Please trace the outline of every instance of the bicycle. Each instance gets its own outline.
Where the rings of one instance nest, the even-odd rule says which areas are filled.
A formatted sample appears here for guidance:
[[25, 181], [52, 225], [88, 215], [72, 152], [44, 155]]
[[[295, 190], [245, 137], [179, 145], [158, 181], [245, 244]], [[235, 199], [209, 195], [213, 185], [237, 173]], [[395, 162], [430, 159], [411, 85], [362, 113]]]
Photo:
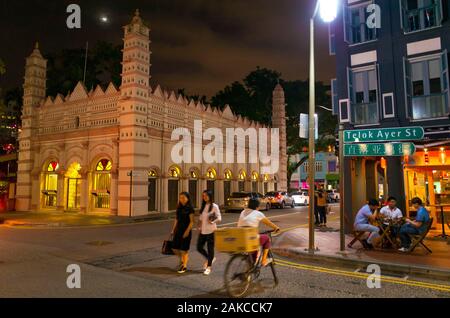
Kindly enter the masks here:
[[[259, 257], [255, 260], [254, 254], [258, 252], [242, 253], [231, 254], [231, 257], [226, 266], [224, 276], [224, 283], [227, 293], [234, 298], [240, 298], [245, 296], [254, 280], [258, 279], [261, 273], [262, 265], [262, 248], [260, 247]], [[275, 263], [272, 251], [270, 249], [267, 257], [273, 261], [267, 266], [270, 266], [274, 279], [275, 287], [278, 285], [278, 279], [275, 268]], [[275, 231], [270, 231], [264, 232], [260, 234], [267, 234], [272, 243], [272, 233]]]

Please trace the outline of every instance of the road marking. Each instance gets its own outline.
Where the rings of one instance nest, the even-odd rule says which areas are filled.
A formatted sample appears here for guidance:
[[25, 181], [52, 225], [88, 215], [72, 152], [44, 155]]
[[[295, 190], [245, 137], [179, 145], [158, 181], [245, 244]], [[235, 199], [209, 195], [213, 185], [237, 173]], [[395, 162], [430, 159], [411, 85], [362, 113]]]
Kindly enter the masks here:
[[[275, 261], [277, 265], [284, 267], [316, 272], [339, 276], [355, 278], [367, 280], [371, 274], [367, 273], [359, 273], [341, 270], [327, 268], [296, 263], [279, 259], [276, 259]], [[441, 291], [448, 292], [450, 293], [450, 285], [442, 285], [436, 284], [417, 281], [407, 281], [403, 279], [385, 276], [381, 276], [381, 281], [383, 282], [402, 285], [417, 287]]]

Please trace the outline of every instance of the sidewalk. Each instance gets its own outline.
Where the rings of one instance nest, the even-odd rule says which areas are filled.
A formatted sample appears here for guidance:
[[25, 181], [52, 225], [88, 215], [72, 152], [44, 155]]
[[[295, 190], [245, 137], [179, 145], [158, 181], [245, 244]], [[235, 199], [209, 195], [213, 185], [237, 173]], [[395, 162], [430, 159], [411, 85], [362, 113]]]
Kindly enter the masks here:
[[318, 250], [314, 254], [310, 254], [307, 250], [309, 237], [307, 228], [298, 228], [284, 233], [277, 238], [274, 248], [274, 250], [278, 255], [301, 260], [307, 260], [312, 262], [325, 263], [332, 263], [336, 265], [350, 266], [362, 269], [371, 264], [377, 264], [381, 266], [382, 270], [392, 273], [397, 273], [403, 275], [414, 275], [431, 277], [431, 276], [450, 281], [450, 239], [446, 240], [433, 238], [441, 232], [437, 231], [432, 231], [425, 243], [434, 253], [428, 254], [422, 247], [418, 247], [412, 254], [403, 254], [394, 249], [386, 250], [377, 250], [370, 251], [363, 249], [359, 242], [354, 245], [352, 249], [347, 248], [348, 243], [354, 238], [350, 236], [346, 236], [346, 248], [345, 252], [340, 252], [340, 246], [339, 225], [337, 222], [329, 223], [329, 228], [322, 230], [317, 229], [315, 232], [315, 245]]
[[10, 212], [8, 213], [0, 213], [0, 225], [3, 225], [18, 228], [52, 228], [100, 226], [127, 224], [131, 224], [157, 220], [168, 220], [172, 215], [170, 214], [162, 215], [158, 213], [131, 218], [98, 214], [87, 214], [63, 212]]

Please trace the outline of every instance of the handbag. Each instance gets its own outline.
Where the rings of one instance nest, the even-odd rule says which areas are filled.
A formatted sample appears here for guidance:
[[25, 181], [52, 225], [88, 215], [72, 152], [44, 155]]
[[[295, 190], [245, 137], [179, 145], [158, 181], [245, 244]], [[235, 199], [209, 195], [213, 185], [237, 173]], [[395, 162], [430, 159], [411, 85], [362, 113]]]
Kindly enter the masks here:
[[175, 255], [172, 248], [173, 246], [173, 236], [171, 235], [169, 239], [170, 240], [165, 240], [163, 243], [162, 250], [162, 254], [165, 255]]
[[215, 212], [213, 212], [209, 214], [208, 218], [210, 222], [213, 222], [217, 220], [218, 218]]

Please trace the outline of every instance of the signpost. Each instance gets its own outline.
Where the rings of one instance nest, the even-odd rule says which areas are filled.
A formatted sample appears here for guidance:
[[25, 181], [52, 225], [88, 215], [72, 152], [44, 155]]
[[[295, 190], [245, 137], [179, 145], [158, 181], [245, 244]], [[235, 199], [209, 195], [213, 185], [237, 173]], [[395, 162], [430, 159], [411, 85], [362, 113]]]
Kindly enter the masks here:
[[132, 204], [133, 186], [133, 177], [141, 177], [141, 175], [139, 172], [133, 171], [129, 171], [127, 174], [128, 177], [130, 177], [130, 191], [129, 208], [129, 216], [131, 219], [132, 215]]
[[412, 141], [423, 140], [425, 133], [423, 127], [399, 127], [397, 128], [376, 129], [358, 130], [350, 130], [344, 131], [344, 143], [348, 143], [387, 142]]
[[413, 155], [416, 151], [416, 146], [412, 143], [374, 143], [370, 144], [344, 144], [344, 156], [349, 157], [360, 157], [369, 156], [386, 157], [390, 156], [392, 157], [409, 156]]

